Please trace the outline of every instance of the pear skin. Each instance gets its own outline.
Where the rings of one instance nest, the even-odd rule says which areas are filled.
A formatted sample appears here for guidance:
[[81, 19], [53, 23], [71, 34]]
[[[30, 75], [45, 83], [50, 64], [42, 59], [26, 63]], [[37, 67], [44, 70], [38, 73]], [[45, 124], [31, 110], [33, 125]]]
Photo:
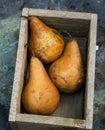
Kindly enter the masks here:
[[60, 58], [59, 58], [53, 63], [52, 64], [49, 69], [49, 74], [51, 79], [56, 86], [60, 90], [65, 93], [71, 93], [75, 92], [80, 89], [84, 82], [84, 68], [81, 55], [78, 44], [76, 40], [71, 40], [73, 41], [69, 41], [66, 46], [64, 52]]
[[27, 112], [33, 114], [37, 114], [48, 115], [54, 112], [56, 109], [59, 103], [60, 97], [59, 93], [57, 89], [52, 82], [49, 77], [43, 65], [39, 59], [35, 57], [31, 57], [30, 63], [29, 78], [27, 83], [22, 93], [22, 103], [24, 107]]
[[35, 57], [36, 55], [41, 61], [45, 63], [49, 63], [57, 59], [61, 54], [64, 48], [64, 41], [63, 37], [59, 32], [54, 29], [49, 27], [42, 22], [39, 18], [35, 17], [29, 17], [30, 30], [31, 32], [29, 40], [29, 44], [30, 46], [29, 51], [32, 56], [33, 54], [32, 55], [33, 51], [35, 53]]

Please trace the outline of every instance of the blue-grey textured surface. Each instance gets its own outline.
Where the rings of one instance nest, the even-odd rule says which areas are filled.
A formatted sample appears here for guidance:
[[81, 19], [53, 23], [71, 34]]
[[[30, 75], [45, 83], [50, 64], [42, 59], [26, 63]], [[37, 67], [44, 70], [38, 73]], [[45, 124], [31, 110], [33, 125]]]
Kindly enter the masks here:
[[23, 0], [0, 0], [0, 130], [11, 130], [11, 129], [8, 122], [8, 116], [10, 104], [11, 93], [13, 80], [15, 64], [18, 41], [18, 38], [20, 22], [20, 17], [22, 8], [24, 7], [41, 8], [45, 9], [64, 10], [71, 11], [90, 12], [97, 13], [98, 15], [98, 30], [97, 43], [100, 47], [98, 51], [97, 50], [96, 63], [96, 71], [95, 88], [94, 109], [94, 130], [105, 130], [105, 0], [54, 0], [31, 0], [27, 1]]

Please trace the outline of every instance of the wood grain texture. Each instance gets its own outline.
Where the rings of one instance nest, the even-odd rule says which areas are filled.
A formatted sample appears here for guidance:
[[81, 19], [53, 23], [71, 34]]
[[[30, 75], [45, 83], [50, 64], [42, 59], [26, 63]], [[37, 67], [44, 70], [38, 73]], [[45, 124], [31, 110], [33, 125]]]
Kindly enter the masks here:
[[[31, 130], [34, 130], [35, 126], [37, 126], [37, 125], [41, 127], [42, 125], [42, 129], [44, 126], [51, 128], [50, 129], [53, 127], [56, 127], [54, 128], [59, 127], [57, 128], [61, 127], [65, 127], [78, 128], [85, 128], [85, 120], [77, 119], [67, 118], [61, 117], [47, 116], [35, 115], [29, 114], [31, 115], [27, 114], [18, 114], [16, 117], [16, 121], [19, 122], [23, 123], [26, 122], [28, 122], [25, 124], [30, 126], [27, 126], [31, 128]], [[20, 128], [23, 130], [26, 130], [22, 128]]]
[[[15, 122], [16, 115], [19, 111], [20, 113], [20, 97], [23, 84], [24, 78], [24, 63], [26, 59], [25, 56], [26, 58], [26, 52], [27, 48], [23, 46], [27, 43], [28, 34], [27, 36], [28, 32], [27, 29], [28, 25], [27, 20], [22, 18], [21, 21], [20, 32], [19, 36], [19, 40], [17, 54], [16, 63], [15, 72], [13, 86], [11, 101], [10, 111], [9, 116], [9, 121], [13, 129], [14, 130], [18, 130], [17, 126], [15, 126], [15, 125], [14, 121]], [[24, 9], [23, 10], [22, 15], [28, 16], [28, 9], [26, 8]]]
[[85, 100], [86, 104], [85, 105], [85, 113], [86, 125], [86, 129], [92, 129], [93, 123], [93, 107], [94, 103], [93, 105], [94, 97], [94, 89], [95, 73], [95, 64], [96, 48], [96, 44], [97, 28], [97, 16], [96, 14], [92, 14], [90, 27], [89, 38], [88, 47], [88, 51], [87, 55], [88, 53], [87, 59], [88, 57], [87, 62], [87, 76], [86, 80], [87, 78], [86, 85], [86, 90], [85, 94], [86, 92]]
[[29, 16], [36, 16], [40, 18], [43, 22], [47, 24], [47, 25], [56, 29], [60, 29], [69, 31], [71, 34], [76, 36], [79, 35], [85, 36], [88, 35], [90, 22], [91, 16], [91, 14], [89, 13], [70, 12], [64, 11], [47, 10], [36, 9], [29, 9]]
[[63, 11], [49, 10], [35, 9], [29, 8], [29, 16], [34, 16], [32, 15], [39, 16], [47, 17], [45, 16], [49, 17], [53, 17], [54, 19], [54, 17], [58, 18], [73, 19], [89, 20], [91, 20], [91, 13], [87, 13], [73, 12]]

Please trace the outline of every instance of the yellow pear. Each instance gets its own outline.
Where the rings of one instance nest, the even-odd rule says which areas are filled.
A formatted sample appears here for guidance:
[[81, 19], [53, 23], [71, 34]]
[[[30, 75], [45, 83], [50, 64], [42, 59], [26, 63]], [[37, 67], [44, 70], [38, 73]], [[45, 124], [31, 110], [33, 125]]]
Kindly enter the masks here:
[[22, 93], [22, 102], [25, 109], [28, 113], [34, 114], [38, 114], [47, 115], [53, 113], [56, 109], [59, 103], [60, 97], [59, 93], [57, 89], [52, 82], [49, 77], [43, 65], [39, 59], [35, 57], [31, 57], [30, 63], [29, 78], [27, 83]]
[[68, 93], [72, 93], [78, 90], [83, 85], [84, 79], [84, 69], [82, 61], [81, 53], [80, 52], [79, 47], [76, 40], [71, 40], [73, 41], [69, 41], [66, 46], [64, 52], [60, 58], [58, 59], [53, 63], [52, 64], [49, 69], [49, 74], [54, 84], [63, 92]]
[[30, 32], [29, 45], [30, 46], [29, 51], [30, 53], [34, 52], [35, 53], [35, 57], [36, 55], [41, 61], [45, 63], [49, 63], [53, 61], [58, 58], [61, 54], [64, 48], [64, 41], [63, 37], [59, 32], [54, 29], [49, 27], [42, 22], [39, 18], [32, 16], [34, 17], [29, 17], [28, 20], [29, 18]]

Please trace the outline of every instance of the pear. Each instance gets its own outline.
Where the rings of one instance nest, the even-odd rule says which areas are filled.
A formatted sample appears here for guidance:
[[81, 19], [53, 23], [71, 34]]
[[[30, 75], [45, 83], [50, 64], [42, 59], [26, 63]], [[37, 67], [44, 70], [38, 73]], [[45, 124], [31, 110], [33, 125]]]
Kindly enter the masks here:
[[32, 54], [34, 51], [35, 56], [37, 56], [41, 61], [45, 63], [49, 63], [53, 61], [58, 58], [61, 54], [64, 48], [64, 41], [63, 37], [58, 31], [54, 29], [49, 27], [42, 22], [39, 18], [32, 16], [34, 17], [29, 17], [28, 20], [29, 18], [30, 32], [31, 30], [29, 41], [30, 48], [29, 49], [30, 54], [34, 55]]
[[49, 74], [51, 78], [51, 79], [53, 82], [59, 89], [60, 90], [65, 93], [71, 93], [75, 92], [80, 89], [84, 82], [84, 68], [82, 60], [82, 58], [79, 48], [78, 44], [76, 40], [71, 40], [73, 41], [69, 41], [66, 46], [64, 52], [60, 58], [58, 59], [53, 63], [52, 64], [49, 69]]
[[60, 97], [59, 93], [57, 89], [52, 82], [49, 77], [43, 65], [39, 59], [35, 57], [31, 57], [30, 63], [29, 78], [27, 83], [22, 93], [22, 103], [24, 107], [27, 112], [33, 114], [37, 114], [48, 115], [54, 112], [56, 109], [59, 103]]

